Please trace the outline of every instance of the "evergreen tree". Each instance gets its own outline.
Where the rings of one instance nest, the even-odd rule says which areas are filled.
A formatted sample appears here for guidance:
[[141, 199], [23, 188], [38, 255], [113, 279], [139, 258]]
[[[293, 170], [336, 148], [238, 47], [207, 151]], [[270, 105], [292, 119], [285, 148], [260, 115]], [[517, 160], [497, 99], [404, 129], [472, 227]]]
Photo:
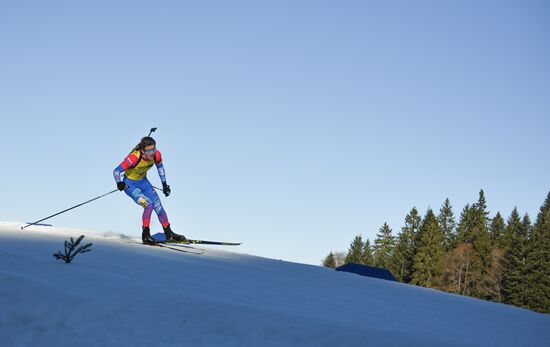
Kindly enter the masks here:
[[345, 259], [345, 264], [352, 263], [356, 263], [361, 264], [363, 260], [363, 253], [364, 243], [363, 243], [361, 235], [357, 235], [354, 239], [350, 245], [350, 246], [349, 250]]
[[457, 244], [466, 243], [472, 243], [473, 239], [474, 229], [475, 227], [474, 208], [468, 204], [462, 210], [461, 214], [457, 228]]
[[503, 302], [503, 280], [504, 260], [505, 248], [507, 247], [505, 243], [506, 225], [504, 220], [499, 211], [491, 221], [489, 228], [489, 231], [491, 239], [491, 247], [492, 251], [491, 258], [491, 265], [488, 273], [486, 277], [487, 289], [487, 299], [492, 301], [499, 302]]
[[405, 219], [405, 224], [398, 236], [394, 251], [391, 260], [391, 264], [389, 269], [399, 281], [406, 283], [410, 282], [412, 278], [412, 269], [413, 259], [416, 252], [417, 240], [421, 222], [421, 218], [418, 213], [417, 209], [414, 206]]
[[519, 229], [521, 223], [521, 219], [516, 207], [515, 206], [509, 217], [504, 231], [504, 235], [502, 243], [504, 252], [507, 252], [512, 246], [513, 239], [516, 237], [517, 230]]
[[526, 298], [524, 277], [525, 277], [527, 270], [525, 262], [527, 253], [528, 231], [525, 227], [525, 223], [520, 220], [519, 213], [515, 207], [508, 219], [506, 234], [510, 244], [509, 248], [505, 250], [504, 258], [503, 281], [503, 302], [526, 308], [527, 299]]
[[386, 222], [385, 222], [380, 229], [374, 242], [374, 266], [385, 268], [389, 268], [392, 254], [395, 242], [394, 238], [392, 235], [392, 230]]
[[505, 234], [505, 230], [506, 226], [503, 218], [498, 211], [496, 215], [492, 220], [489, 228], [492, 242], [493, 246], [496, 246], [503, 251], [506, 247], [504, 240]]
[[464, 293], [467, 295], [482, 298], [487, 298], [489, 290], [488, 277], [492, 262], [491, 238], [488, 229], [488, 225], [489, 219], [484, 192], [482, 189], [479, 194], [479, 198], [477, 202], [471, 205], [466, 205], [462, 212], [457, 231], [457, 239], [460, 244], [464, 243], [472, 245], [472, 251], [471, 266], [469, 270], [470, 274], [464, 286]]
[[522, 233], [526, 236], [528, 240], [532, 238], [533, 226], [530, 218], [528, 214], [526, 213], [522, 219], [521, 225], [522, 229]]
[[489, 274], [493, 258], [491, 246], [491, 240], [489, 232], [489, 225], [490, 219], [488, 218], [489, 212], [487, 211], [487, 207], [484, 193], [482, 189], [479, 194], [478, 202], [474, 206], [474, 210], [475, 226], [472, 243], [473, 247], [474, 255], [473, 271], [475, 284], [472, 290], [472, 296], [480, 298], [489, 299], [490, 293], [489, 295], [491, 285], [489, 282]]
[[472, 244], [475, 226], [474, 207], [467, 203], [461, 213], [457, 228], [457, 236], [456, 243], [452, 251], [445, 258], [445, 266], [444, 275], [442, 279], [442, 288], [451, 288], [451, 291], [464, 295], [471, 295], [471, 289], [474, 283], [473, 268], [474, 258], [475, 258]]
[[435, 287], [439, 285], [439, 281], [442, 271], [442, 258], [444, 254], [443, 236], [435, 215], [431, 209], [428, 210], [420, 228], [419, 238], [420, 240], [418, 251], [414, 257], [413, 268], [412, 283], [418, 285], [428, 287]]
[[487, 205], [485, 195], [483, 189], [481, 189], [479, 193], [478, 201], [476, 205], [477, 208], [481, 214], [481, 216], [484, 220], [485, 224], [488, 225], [489, 219], [488, 217], [489, 213], [487, 210]]
[[440, 212], [437, 218], [440, 228], [443, 234], [443, 238], [444, 242], [445, 250], [448, 251], [455, 245], [456, 239], [456, 224], [452, 207], [448, 198], [447, 197], [440, 210]]
[[373, 250], [369, 239], [367, 239], [364, 244], [363, 251], [363, 253], [362, 264], [369, 265], [373, 265], [374, 261]]
[[335, 269], [336, 267], [336, 261], [333, 252], [330, 252], [328, 256], [323, 260], [322, 265], [325, 267]]
[[545, 201], [541, 207], [534, 226], [532, 232], [528, 247], [529, 250], [526, 262], [527, 269], [526, 284], [526, 293], [527, 307], [538, 312], [550, 313], [550, 191]]

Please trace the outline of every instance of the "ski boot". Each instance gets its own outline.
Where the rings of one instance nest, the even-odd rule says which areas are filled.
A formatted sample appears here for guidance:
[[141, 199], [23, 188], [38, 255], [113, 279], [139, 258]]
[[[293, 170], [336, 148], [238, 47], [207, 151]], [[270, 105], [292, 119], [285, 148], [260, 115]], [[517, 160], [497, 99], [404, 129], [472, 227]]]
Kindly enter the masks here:
[[171, 229], [170, 225], [163, 227], [166, 240], [166, 242], [183, 243], [184, 243], [188, 240], [184, 236], [173, 232]]
[[151, 245], [153, 246], [158, 244], [158, 241], [153, 238], [150, 234], [150, 228], [148, 227], [143, 227], [142, 230], [142, 243], [147, 245]]

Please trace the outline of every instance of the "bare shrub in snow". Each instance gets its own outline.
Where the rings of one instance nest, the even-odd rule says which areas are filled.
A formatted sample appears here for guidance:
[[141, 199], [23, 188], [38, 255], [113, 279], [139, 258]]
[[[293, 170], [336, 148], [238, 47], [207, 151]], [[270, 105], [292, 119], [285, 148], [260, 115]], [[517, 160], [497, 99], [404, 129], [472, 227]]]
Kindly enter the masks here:
[[71, 236], [70, 241], [65, 241], [64, 246], [64, 254], [60, 251], [52, 255], [58, 260], [63, 259], [66, 263], [70, 263], [77, 254], [82, 253], [90, 252], [91, 250], [92, 242], [85, 245], [79, 246], [79, 245], [82, 240], [86, 236], [82, 235], [75, 241]]

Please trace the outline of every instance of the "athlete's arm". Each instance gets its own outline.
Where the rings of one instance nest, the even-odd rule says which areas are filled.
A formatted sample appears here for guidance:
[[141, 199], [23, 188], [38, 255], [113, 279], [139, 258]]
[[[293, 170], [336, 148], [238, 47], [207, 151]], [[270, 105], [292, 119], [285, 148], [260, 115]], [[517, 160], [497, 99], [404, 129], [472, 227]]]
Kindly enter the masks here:
[[134, 167], [138, 164], [139, 158], [133, 153], [131, 153], [125, 158], [119, 166], [117, 166], [113, 172], [114, 178], [117, 183], [122, 181], [122, 177], [121, 176], [123, 172], [129, 169]]
[[164, 168], [162, 160], [162, 156], [160, 152], [160, 151], [157, 150], [155, 153], [155, 162], [160, 179], [163, 184], [166, 183], [165, 169]]

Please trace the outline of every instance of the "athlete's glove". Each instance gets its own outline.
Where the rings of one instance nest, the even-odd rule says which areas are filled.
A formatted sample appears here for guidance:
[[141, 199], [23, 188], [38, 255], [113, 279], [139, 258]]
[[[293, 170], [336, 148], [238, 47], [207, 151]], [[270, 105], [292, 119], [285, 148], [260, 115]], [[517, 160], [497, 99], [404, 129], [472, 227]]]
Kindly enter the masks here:
[[166, 197], [168, 197], [170, 195], [171, 191], [170, 187], [165, 181], [163, 184], [163, 192]]
[[121, 191], [127, 188], [127, 184], [126, 186], [125, 182], [121, 181], [122, 182], [117, 182], [117, 187], [119, 191]]

